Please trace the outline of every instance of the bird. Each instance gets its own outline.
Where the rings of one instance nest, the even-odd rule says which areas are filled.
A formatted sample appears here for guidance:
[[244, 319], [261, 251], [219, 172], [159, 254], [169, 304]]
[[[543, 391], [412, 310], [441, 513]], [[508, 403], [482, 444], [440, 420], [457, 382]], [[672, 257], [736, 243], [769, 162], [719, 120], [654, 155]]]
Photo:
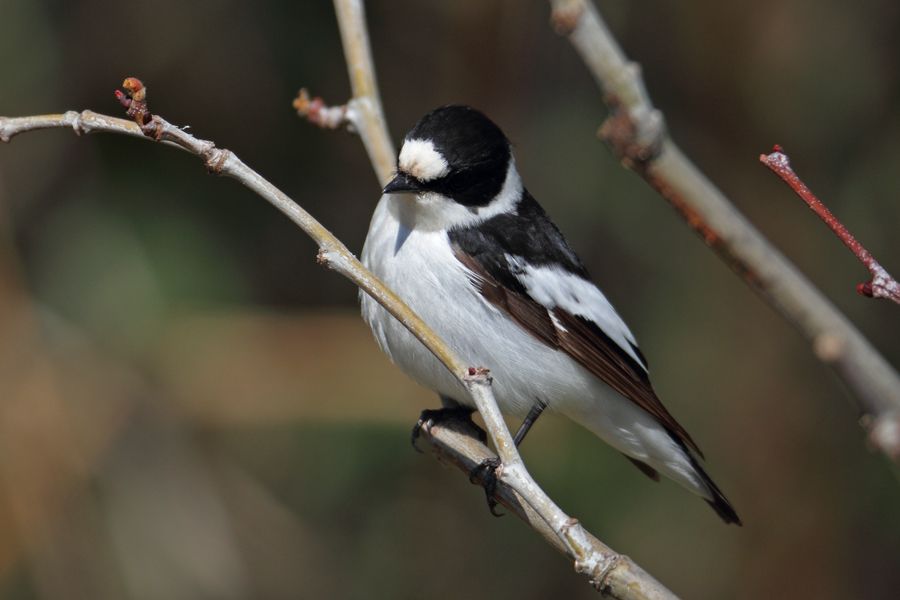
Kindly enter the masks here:
[[[489, 367], [498, 406], [505, 416], [524, 419], [514, 439], [518, 446], [545, 409], [560, 413], [594, 433], [655, 481], [661, 473], [705, 500], [725, 523], [742, 524], [734, 508], [701, 465], [702, 452], [689, 434], [663, 405], [650, 382], [648, 364], [634, 336], [545, 211], [524, 186], [508, 138], [496, 124], [477, 109], [462, 105], [445, 105], [426, 113], [405, 136], [399, 153], [396, 174], [385, 187], [371, 220], [360, 261], [405, 301], [443, 340], [470, 364]], [[475, 405], [461, 382], [397, 320], [367, 294], [360, 293], [362, 314], [382, 351], [413, 380], [439, 394], [444, 410], [471, 412]]]

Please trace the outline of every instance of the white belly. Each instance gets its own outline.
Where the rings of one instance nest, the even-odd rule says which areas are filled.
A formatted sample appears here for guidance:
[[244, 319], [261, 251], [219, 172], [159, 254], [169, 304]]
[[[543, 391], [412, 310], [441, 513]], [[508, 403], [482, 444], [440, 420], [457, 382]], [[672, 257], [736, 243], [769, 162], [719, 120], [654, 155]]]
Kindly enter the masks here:
[[[361, 261], [405, 300], [454, 350], [467, 364], [490, 368], [494, 381], [494, 390], [502, 412], [522, 417], [539, 400], [557, 409], [569, 403], [596, 403], [596, 379], [562, 353], [546, 346], [481, 297], [469, 280], [465, 268], [452, 253], [445, 230], [406, 230], [396, 217], [398, 205], [391, 210], [388, 203], [405, 201], [394, 197], [383, 199], [376, 211]], [[472, 404], [462, 385], [398, 322], [368, 296], [362, 294], [362, 311], [380, 346], [399, 367], [421, 384], [466, 405]]]
[[[481, 297], [469, 280], [465, 268], [453, 254], [444, 230], [407, 229], [401, 223], [408, 198], [394, 195], [382, 198], [375, 212], [361, 258], [362, 262], [389, 286], [471, 366], [490, 368], [494, 380], [493, 389], [501, 411], [508, 415], [523, 417], [538, 400], [589, 429], [619, 451], [645, 462], [699, 494], [708, 497], [708, 493], [680, 448], [656, 420], [629, 400], [620, 396], [562, 352], [545, 345]], [[368, 295], [361, 293], [362, 313], [382, 350], [404, 371], [422, 385], [467, 406], [473, 406], [472, 400], [461, 383], [411, 334]]]

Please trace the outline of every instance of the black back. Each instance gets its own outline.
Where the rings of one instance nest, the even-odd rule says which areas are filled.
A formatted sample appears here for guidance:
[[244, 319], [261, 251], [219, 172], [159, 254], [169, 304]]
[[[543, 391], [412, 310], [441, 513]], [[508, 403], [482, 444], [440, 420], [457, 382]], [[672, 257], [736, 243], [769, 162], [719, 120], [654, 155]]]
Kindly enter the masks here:
[[522, 197], [514, 212], [500, 214], [470, 227], [450, 230], [448, 234], [450, 242], [478, 260], [492, 276], [509, 288], [521, 293], [524, 289], [509, 267], [505, 258], [506, 254], [521, 257], [529, 264], [537, 266], [553, 264], [585, 279], [589, 279], [588, 273], [579, 258], [568, 244], [562, 234], [543, 209], [527, 190], [523, 190]]

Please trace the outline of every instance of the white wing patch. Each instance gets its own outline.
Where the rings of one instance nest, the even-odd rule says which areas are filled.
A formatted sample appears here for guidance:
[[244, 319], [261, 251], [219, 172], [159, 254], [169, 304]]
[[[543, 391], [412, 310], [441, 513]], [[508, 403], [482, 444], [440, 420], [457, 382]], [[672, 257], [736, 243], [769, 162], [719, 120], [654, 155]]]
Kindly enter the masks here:
[[[560, 308], [573, 315], [579, 316], [594, 322], [603, 332], [640, 365], [645, 364], [633, 348], [638, 344], [625, 323], [605, 296], [594, 284], [557, 266], [538, 266], [530, 265], [521, 257], [506, 255], [507, 261], [512, 271], [533, 299], [549, 309]], [[559, 324], [551, 312], [551, 317], [555, 325], [560, 328]]]
[[399, 167], [401, 171], [416, 178], [420, 181], [425, 182], [440, 178], [449, 172], [449, 165], [446, 159], [435, 148], [431, 140], [417, 139], [409, 139], [404, 142], [399, 155]]

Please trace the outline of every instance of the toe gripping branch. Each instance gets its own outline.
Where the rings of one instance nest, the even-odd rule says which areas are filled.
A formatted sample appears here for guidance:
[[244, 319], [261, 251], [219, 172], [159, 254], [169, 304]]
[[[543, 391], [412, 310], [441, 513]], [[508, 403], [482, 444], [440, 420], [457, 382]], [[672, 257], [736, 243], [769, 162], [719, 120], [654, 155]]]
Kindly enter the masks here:
[[502, 517], [504, 513], [497, 511], [498, 502], [495, 498], [498, 482], [497, 469], [499, 469], [502, 463], [498, 457], [491, 457], [485, 459], [469, 473], [470, 482], [477, 485], [481, 485], [484, 489], [489, 510], [494, 517]]
[[[416, 442], [423, 432], [427, 434], [434, 425], [439, 424], [470, 435], [474, 432], [481, 443], [487, 444], [487, 433], [472, 421], [473, 409], [466, 407], [455, 405], [438, 409], [424, 410], [411, 433], [411, 441], [414, 448], [421, 453]], [[485, 459], [469, 471], [470, 482], [484, 487], [488, 508], [493, 516], [504, 516], [497, 509], [496, 493], [498, 484], [497, 470], [503, 465], [498, 457], [492, 456]], [[519, 446], [528, 432], [547, 406], [543, 402], [537, 401], [523, 421], [514, 438], [514, 443]]]
[[[483, 444], [487, 444], [487, 433], [472, 420], [473, 409], [467, 407], [455, 406], [436, 409], [429, 409], [422, 411], [418, 420], [411, 432], [411, 443], [417, 452], [422, 452], [417, 443], [418, 439], [423, 435], [428, 435], [432, 427], [438, 425], [449, 428], [476, 438]], [[469, 473], [469, 481], [484, 488], [489, 509], [494, 516], [503, 516], [497, 509], [498, 503], [495, 497], [497, 482], [496, 470], [501, 464], [500, 458], [490, 456], [474, 467]]]

